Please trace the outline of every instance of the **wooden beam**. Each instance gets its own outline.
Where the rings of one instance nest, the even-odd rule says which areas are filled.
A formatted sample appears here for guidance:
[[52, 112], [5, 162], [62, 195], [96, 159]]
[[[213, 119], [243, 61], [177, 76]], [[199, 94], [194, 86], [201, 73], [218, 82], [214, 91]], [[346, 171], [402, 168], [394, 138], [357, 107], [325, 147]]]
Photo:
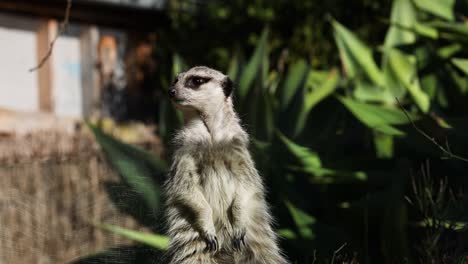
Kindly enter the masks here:
[[80, 36], [81, 48], [81, 68], [82, 90], [82, 95], [83, 117], [88, 118], [98, 111], [100, 99], [100, 88], [99, 73], [96, 66], [98, 56], [97, 52], [99, 39], [99, 32], [97, 26], [88, 26], [83, 28]]
[[[105, 26], [142, 31], [151, 31], [158, 27], [163, 27], [168, 25], [169, 19], [164, 11], [150, 8], [137, 8], [126, 5], [119, 5], [102, 2], [84, 1], [78, 1], [74, 0], [72, 5], [72, 9], [70, 15], [70, 20], [76, 22], [92, 24], [96, 24], [101, 26]], [[66, 6], [66, 0], [0, 0], [0, 11], [5, 11], [20, 14], [42, 17], [54, 18], [59, 20], [63, 20]]]
[[[39, 88], [39, 110], [45, 112], [53, 112], [54, 108], [53, 95], [53, 69], [52, 65], [53, 61], [53, 52], [47, 59], [39, 69], [37, 69]], [[50, 44], [58, 33], [58, 25], [56, 20], [45, 20], [41, 22], [37, 32], [37, 64], [39, 65], [44, 58], [49, 54]]]

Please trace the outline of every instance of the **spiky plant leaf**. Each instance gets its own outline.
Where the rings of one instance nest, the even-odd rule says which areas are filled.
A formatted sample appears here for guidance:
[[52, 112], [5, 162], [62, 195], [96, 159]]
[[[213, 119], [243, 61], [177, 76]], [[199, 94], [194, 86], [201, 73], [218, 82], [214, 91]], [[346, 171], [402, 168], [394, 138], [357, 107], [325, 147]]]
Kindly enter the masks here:
[[165, 236], [160, 235], [151, 233], [146, 233], [134, 230], [128, 229], [113, 225], [104, 223], [97, 223], [96, 226], [102, 229], [122, 236], [135, 241], [148, 245], [155, 248], [164, 250], [168, 247], [169, 243], [169, 238]]
[[311, 226], [312, 225], [316, 223], [316, 219], [305, 212], [299, 209], [289, 202], [286, 202], [286, 205], [293, 219], [301, 237], [307, 239], [312, 239], [316, 236], [315, 235]]
[[427, 12], [450, 21], [454, 21], [454, 14], [453, 10], [455, 2], [455, 0], [412, 0], [419, 9]]
[[341, 24], [334, 20], [332, 23], [334, 30], [334, 37], [339, 49], [341, 59], [345, 69], [345, 74], [351, 78], [355, 78], [360, 75], [364, 75], [372, 82], [379, 86], [384, 86], [384, 80], [383, 75], [374, 60], [371, 49], [360, 40], [354, 33], [350, 31]]
[[267, 56], [267, 50], [268, 46], [267, 39], [268, 41], [269, 32], [266, 28], [262, 33], [256, 47], [255, 51], [248, 63], [245, 67], [241, 72], [241, 74], [238, 89], [237, 89], [240, 100], [243, 100], [248, 93], [255, 79], [258, 75], [262, 73], [261, 67], [264, 62], [264, 57]]
[[306, 85], [303, 90], [304, 95], [303, 98], [303, 105], [297, 119], [294, 134], [296, 136], [300, 134], [305, 126], [308, 116], [313, 107], [325, 98], [334, 92], [338, 84], [340, 77], [337, 69], [334, 69], [329, 72], [320, 72], [310, 71], [308, 75], [308, 79]]
[[159, 208], [160, 188], [156, 181], [158, 178], [160, 179], [167, 169], [167, 163], [141, 148], [124, 143], [106, 134], [97, 127], [93, 125], [89, 124], [90, 128], [112, 166], [118, 171], [128, 185], [137, 193], [141, 196], [151, 210], [156, 210]]

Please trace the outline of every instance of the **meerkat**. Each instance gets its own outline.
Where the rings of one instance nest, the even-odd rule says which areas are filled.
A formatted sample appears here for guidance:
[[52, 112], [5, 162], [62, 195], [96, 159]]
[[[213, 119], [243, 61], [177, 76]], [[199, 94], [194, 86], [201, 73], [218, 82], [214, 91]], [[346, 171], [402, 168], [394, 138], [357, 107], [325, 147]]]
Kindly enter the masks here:
[[171, 240], [167, 254], [168, 264], [289, 264], [278, 247], [277, 236], [272, 228], [272, 218], [265, 197], [265, 190], [262, 180], [257, 171], [248, 149], [249, 141], [248, 135], [241, 126], [239, 118], [234, 110], [232, 101], [233, 83], [227, 76], [216, 70], [201, 65], [178, 75], [169, 92], [174, 105], [184, 113], [184, 125], [174, 138], [175, 150], [170, 174], [165, 184], [166, 215], [168, 234]]

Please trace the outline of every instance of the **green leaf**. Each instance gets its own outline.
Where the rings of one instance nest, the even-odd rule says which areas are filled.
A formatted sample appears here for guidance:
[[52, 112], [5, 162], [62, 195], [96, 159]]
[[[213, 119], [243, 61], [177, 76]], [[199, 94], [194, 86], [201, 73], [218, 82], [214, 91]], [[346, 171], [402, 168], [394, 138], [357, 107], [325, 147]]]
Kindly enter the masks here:
[[428, 25], [433, 27], [437, 29], [440, 33], [440, 37], [446, 39], [465, 42], [465, 43], [468, 42], [468, 23], [463, 23], [447, 22], [435, 21], [437, 22], [428, 23]]
[[352, 78], [356, 78], [361, 73], [365, 74], [371, 81], [380, 86], [384, 86], [384, 79], [380, 70], [373, 59], [371, 49], [360, 40], [350, 31], [338, 22], [334, 20], [332, 23], [334, 30], [334, 37], [339, 49], [341, 59], [344, 66], [346, 75]]
[[318, 154], [310, 150], [309, 148], [301, 146], [295, 143], [290, 140], [280, 132], [276, 132], [278, 136], [285, 145], [287, 148], [298, 160], [305, 168], [311, 167], [314, 168], [321, 168], [321, 162], [319, 157]]
[[439, 32], [436, 28], [430, 26], [423, 23], [415, 22], [413, 27], [413, 31], [420, 36], [436, 40], [437, 39], [440, 37]]
[[431, 115], [431, 116], [436, 123], [442, 128], [447, 129], [451, 129], [453, 128], [446, 120], [439, 116], [438, 117], [435, 113]]
[[277, 231], [278, 235], [286, 239], [291, 239], [289, 240], [297, 239], [297, 236], [295, 232], [290, 229], [281, 229]]
[[160, 188], [154, 180], [161, 177], [167, 171], [167, 165], [166, 163], [150, 153], [140, 148], [121, 142], [106, 134], [94, 125], [88, 124], [90, 128], [112, 166], [120, 173], [125, 180], [144, 200], [150, 209], [155, 210], [159, 207], [159, 202]]
[[453, 58], [451, 61], [456, 67], [462, 71], [467, 75], [468, 75], [468, 59], [457, 58]]
[[308, 77], [305, 89], [303, 89], [304, 94], [303, 105], [297, 119], [295, 128], [294, 133], [295, 136], [299, 135], [302, 131], [304, 127], [307, 120], [307, 117], [314, 106], [335, 91], [339, 81], [340, 77], [337, 69], [334, 69], [329, 72], [323, 72], [309, 71]]
[[437, 49], [437, 54], [440, 58], [444, 59], [448, 59], [452, 57], [455, 54], [463, 50], [463, 45], [462, 45], [459, 43], [454, 43], [446, 46], [441, 47]]
[[[376, 86], [376, 85], [365, 81], [357, 80], [354, 84], [353, 96], [359, 101], [366, 102], [376, 102], [380, 103], [389, 104], [393, 103], [396, 97], [389, 91], [395, 88], [394, 86], [393, 88], [387, 80], [387, 87], [392, 87], [392, 89], [386, 89], [383, 87]], [[387, 71], [384, 72], [387, 74]], [[404, 92], [404, 90], [401, 91]]]
[[187, 68], [187, 67], [182, 58], [179, 54], [175, 53], [172, 60], [173, 61], [172, 74], [173, 79], [174, 79], [176, 75], [186, 70]]
[[412, 0], [419, 9], [427, 12], [439, 17], [452, 21], [454, 20], [454, 14], [453, 10], [455, 2], [455, 0]]
[[291, 170], [300, 172], [308, 174], [310, 177], [309, 179], [311, 183], [320, 184], [338, 184], [356, 182], [361, 182], [365, 181], [369, 178], [366, 173], [362, 171], [341, 171], [319, 167], [314, 167], [308, 166], [310, 167], [290, 167]]
[[379, 131], [374, 131], [374, 142], [376, 150], [376, 156], [379, 158], [392, 158], [394, 153], [394, 147], [393, 145], [394, 141], [392, 136], [378, 132]]
[[293, 64], [289, 69], [283, 86], [281, 100], [281, 110], [285, 110], [300, 87], [304, 85], [308, 70], [308, 66], [305, 60], [301, 59]]
[[309, 174], [311, 176], [310, 181], [314, 183], [327, 184], [333, 183], [344, 182], [365, 181], [368, 177], [362, 172], [348, 172], [332, 170], [332, 169], [323, 168], [318, 154], [312, 151], [308, 148], [295, 143], [279, 132], [277, 132], [278, 136], [287, 148], [299, 162], [303, 166], [299, 167], [291, 167], [289, 168], [295, 171], [298, 171]]
[[96, 226], [102, 229], [113, 233], [118, 234], [129, 239], [145, 244], [155, 248], [164, 250], [168, 247], [169, 243], [169, 239], [168, 237], [151, 233], [145, 233], [133, 230], [128, 229], [113, 225], [104, 223], [97, 223]]
[[415, 34], [409, 29], [413, 28], [416, 22], [416, 14], [413, 6], [410, 0], [394, 0], [393, 2], [390, 21], [391, 22], [391, 26], [386, 35], [385, 40], [385, 47], [393, 47], [406, 44], [411, 44], [415, 42], [416, 38]]
[[385, 51], [388, 53], [388, 70], [392, 73], [388, 76], [392, 76], [394, 79], [392, 83], [398, 83], [404, 86], [408, 90], [416, 104], [422, 112], [427, 113], [430, 107], [430, 103], [429, 96], [421, 89], [417, 72], [416, 59], [411, 55], [406, 55], [395, 49]]
[[417, 225], [422, 227], [429, 228], [442, 228], [451, 230], [456, 231], [461, 231], [465, 230], [468, 226], [468, 222], [464, 222], [448, 220], [442, 220], [436, 219], [436, 221], [433, 221], [435, 220], [431, 218], [427, 218], [417, 223]]
[[242, 70], [239, 83], [238, 92], [240, 100], [243, 100], [248, 93], [250, 88], [254, 81], [257, 76], [262, 73], [261, 67], [264, 62], [264, 56], [267, 56], [267, 48], [269, 31], [266, 28], [262, 33], [260, 39], [252, 56], [246, 67]]
[[[390, 96], [384, 96], [384, 92], [382, 92], [382, 99], [391, 100], [385, 102], [388, 103], [393, 102], [395, 97], [402, 97], [405, 95], [406, 89], [398, 79], [392, 68], [391, 62], [392, 58], [392, 48], [400, 46], [414, 43], [416, 39], [415, 33], [410, 29], [413, 29], [416, 22], [416, 14], [412, 3], [408, 0], [395, 0], [393, 3], [391, 17], [391, 26], [387, 33], [385, 40], [382, 65], [384, 72], [384, 76], [386, 84]], [[360, 87], [361, 91], [364, 87]]]
[[286, 205], [298, 229], [299, 233], [303, 238], [308, 239], [312, 239], [316, 236], [315, 235], [310, 225], [312, 225], [316, 223], [316, 219], [303, 211], [294, 206], [293, 204], [287, 201]]
[[239, 73], [240, 64], [239, 57], [239, 52], [235, 52], [229, 64], [229, 68], [227, 74], [233, 81], [236, 81]]
[[389, 135], [393, 135], [398, 136], [404, 135], [403, 132], [391, 126], [392, 125], [405, 124], [409, 122], [409, 121], [405, 115], [401, 110], [388, 108], [386, 107], [368, 104], [354, 101], [354, 100], [342, 97], [337, 97], [354, 115], [358, 119], [368, 127]]

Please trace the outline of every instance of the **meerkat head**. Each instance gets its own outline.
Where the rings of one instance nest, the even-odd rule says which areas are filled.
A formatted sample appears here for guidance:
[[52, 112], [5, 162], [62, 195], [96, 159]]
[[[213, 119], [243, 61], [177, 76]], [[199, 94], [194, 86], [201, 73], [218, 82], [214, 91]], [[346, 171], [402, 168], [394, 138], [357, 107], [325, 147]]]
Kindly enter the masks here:
[[183, 111], [196, 110], [202, 112], [211, 111], [213, 107], [217, 107], [227, 102], [231, 102], [233, 83], [229, 77], [216, 70], [202, 66], [198, 66], [192, 68], [185, 72], [178, 74], [169, 91], [169, 95], [176, 106]]

